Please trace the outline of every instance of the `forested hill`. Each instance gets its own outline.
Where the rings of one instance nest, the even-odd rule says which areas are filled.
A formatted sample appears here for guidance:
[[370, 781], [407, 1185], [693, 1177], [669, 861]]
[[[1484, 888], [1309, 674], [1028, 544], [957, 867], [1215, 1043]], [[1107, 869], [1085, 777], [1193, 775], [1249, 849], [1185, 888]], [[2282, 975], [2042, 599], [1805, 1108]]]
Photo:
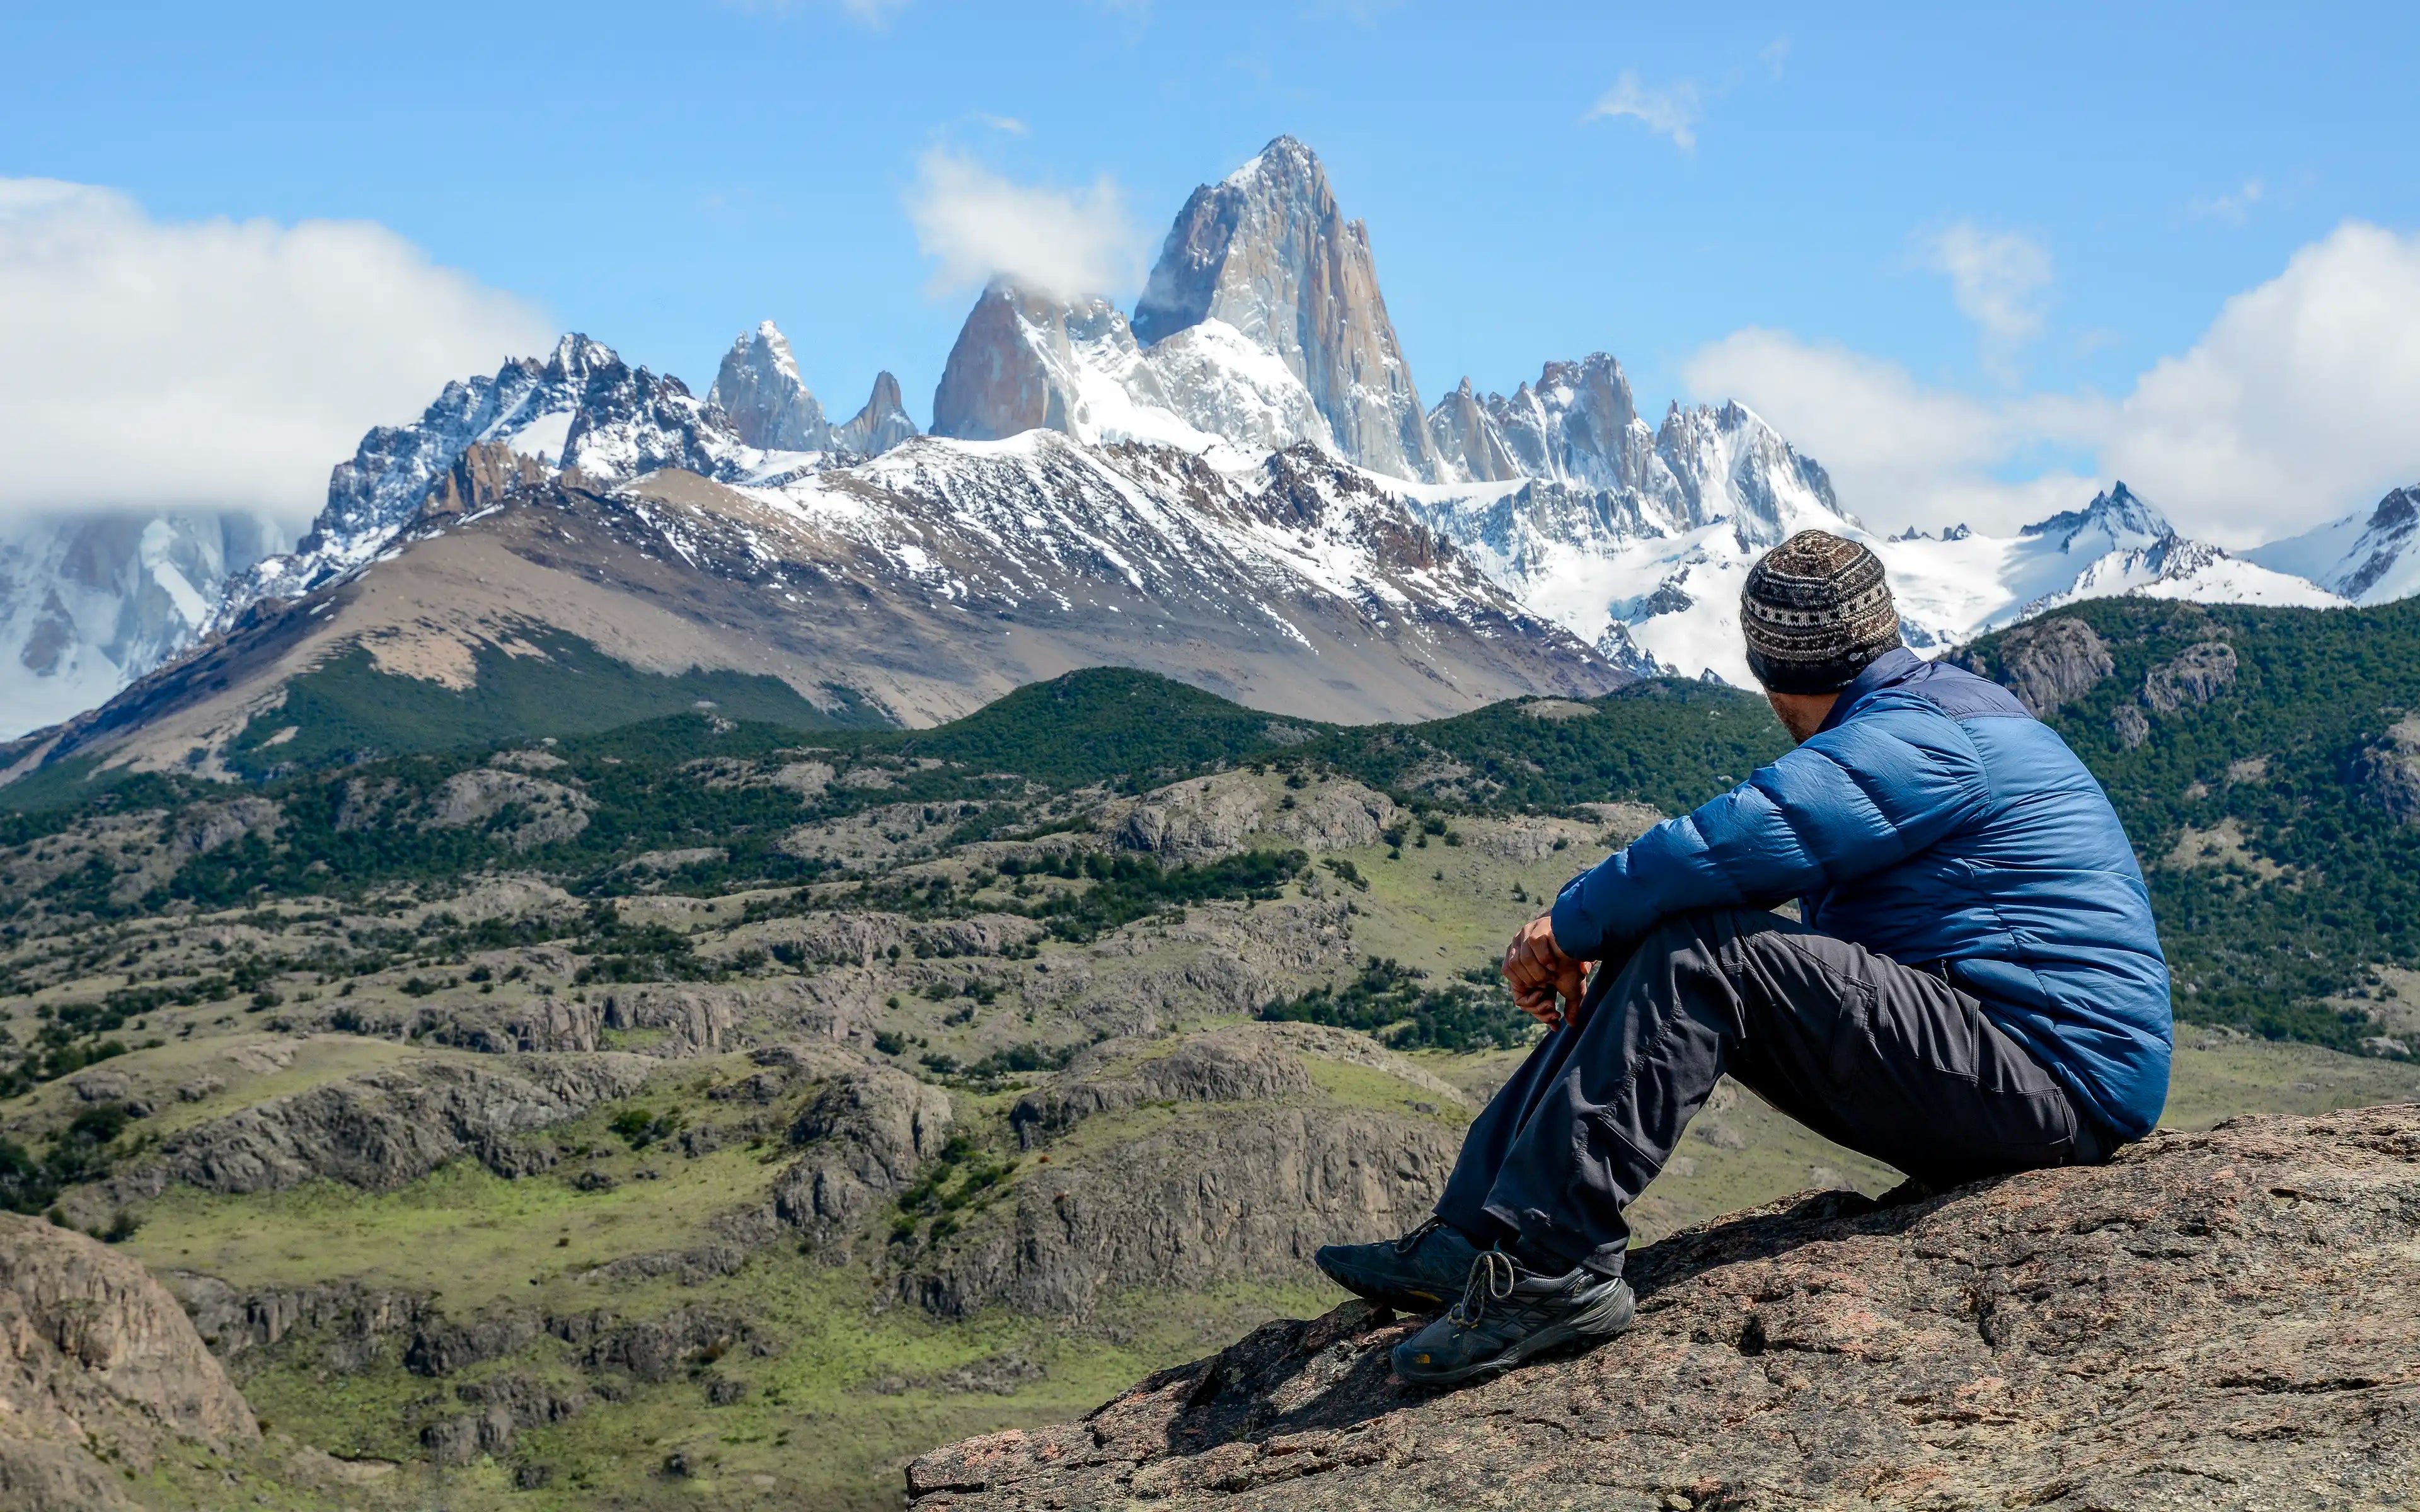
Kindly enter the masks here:
[[[172, 776], [70, 783], [59, 774], [0, 795], [17, 804], [0, 837], [20, 859], [0, 881], [0, 910], [126, 918], [165, 908], [330, 894], [499, 869], [541, 872], [589, 897], [667, 887], [704, 894], [845, 873], [845, 860], [799, 855], [783, 841], [796, 826], [916, 808], [958, 843], [1050, 825], [1060, 796], [1096, 787], [1136, 794], [1198, 773], [1247, 765], [1352, 778], [1388, 794], [1419, 824], [1479, 812], [1580, 813], [1579, 805], [1631, 801], [1676, 813], [1719, 791], [1785, 748], [1760, 698], [1691, 681], [1650, 681], [1588, 702], [1524, 700], [1419, 725], [1333, 726], [1274, 717], [1149, 673], [1102, 668], [1028, 687], [954, 724], [912, 733], [730, 717], [718, 706], [544, 741], [493, 734], [466, 748], [390, 750], [322, 742], [249, 790]], [[2139, 848], [2176, 970], [2180, 1016], [2352, 1048], [2380, 1033], [2363, 1000], [2387, 989], [2372, 968], [2412, 964], [2420, 938], [2420, 604], [2330, 612], [2124, 601], [2093, 602], [1976, 643], [1961, 659], [2016, 688], [2102, 778]], [[144, 853], [108, 839], [137, 814], [168, 841]]]
[[2366, 609], [2303, 610], [2118, 599], [2090, 602], [1976, 643], [1963, 659], [2020, 690], [2103, 780], [2143, 858], [2176, 979], [2179, 1016], [2349, 1046], [2376, 1033], [2363, 1009], [2387, 991], [2374, 966], [2412, 964], [2420, 948], [2420, 601]]

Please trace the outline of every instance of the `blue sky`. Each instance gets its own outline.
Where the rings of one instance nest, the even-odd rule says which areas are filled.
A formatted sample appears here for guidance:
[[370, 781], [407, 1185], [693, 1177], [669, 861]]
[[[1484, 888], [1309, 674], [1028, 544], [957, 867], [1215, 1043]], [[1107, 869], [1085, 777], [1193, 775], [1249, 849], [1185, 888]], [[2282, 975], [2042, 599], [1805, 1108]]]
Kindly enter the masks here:
[[[374, 221], [444, 268], [703, 388], [731, 334], [768, 315], [789, 332], [811, 386], [845, 413], [887, 365], [921, 418], [972, 289], [945, 286], [908, 209], [940, 159], [1016, 188], [1058, 192], [1106, 226], [1127, 286], [1188, 191], [1289, 131], [1322, 154], [1347, 212], [1369, 221], [1389, 310], [1431, 402], [1462, 375], [1507, 391], [1546, 359], [1603, 347], [1624, 359], [1647, 410], [1722, 383], [1744, 391], [1821, 456], [1827, 437], [1880, 518], [1975, 500], [1978, 512], [2032, 505], [1989, 490], [2050, 476], [2039, 498], [2107, 471], [2112, 423], [2059, 419], [2059, 405], [2122, 405], [2149, 370], [2205, 343], [2223, 309], [2353, 223], [2384, 228], [2386, 280], [2420, 223], [2418, 7], [1639, 7], [1312, 0], [973, 5], [924, 0], [658, 4], [8, 8], [1, 12], [0, 175], [119, 190], [153, 223]], [[1949, 462], [1970, 492], [1906, 482], [1907, 459], [1862, 460], [1886, 442], [1823, 416], [1826, 355], [1991, 428]], [[2391, 449], [2319, 490], [2338, 512], [2401, 465]], [[2185, 468], [2168, 488], [2180, 517], [2205, 488]]]

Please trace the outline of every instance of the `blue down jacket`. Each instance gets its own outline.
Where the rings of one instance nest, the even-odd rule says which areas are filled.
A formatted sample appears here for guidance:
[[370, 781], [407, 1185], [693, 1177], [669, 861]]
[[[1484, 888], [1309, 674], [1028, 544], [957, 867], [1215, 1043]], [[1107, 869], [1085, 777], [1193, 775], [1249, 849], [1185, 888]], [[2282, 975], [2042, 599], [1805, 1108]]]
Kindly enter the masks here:
[[1664, 918], [1702, 907], [1770, 905], [1796, 895], [1807, 925], [1908, 964], [1939, 964], [2111, 1131], [2139, 1138], [2154, 1126], [2166, 1100], [2172, 1034], [2168, 977], [2144, 881], [2131, 845], [2102, 789], [2063, 742], [1996, 684], [1902, 650], [1886, 654], [1848, 687], [1818, 733], [1723, 796], [1656, 827], [1563, 887], [1551, 915], [1556, 940], [1567, 952], [1593, 960], [1618, 955]]

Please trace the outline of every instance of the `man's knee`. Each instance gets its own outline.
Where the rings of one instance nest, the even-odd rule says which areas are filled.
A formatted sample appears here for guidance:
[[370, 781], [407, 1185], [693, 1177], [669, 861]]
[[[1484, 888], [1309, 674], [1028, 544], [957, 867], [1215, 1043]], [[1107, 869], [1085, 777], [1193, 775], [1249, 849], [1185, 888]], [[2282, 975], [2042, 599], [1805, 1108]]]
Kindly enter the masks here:
[[1660, 962], [1683, 954], [1701, 954], [1712, 960], [1728, 941], [1752, 939], [1774, 927], [1795, 928], [1789, 920], [1767, 911], [1743, 907], [1714, 907], [1668, 916], [1641, 937], [1632, 955]]

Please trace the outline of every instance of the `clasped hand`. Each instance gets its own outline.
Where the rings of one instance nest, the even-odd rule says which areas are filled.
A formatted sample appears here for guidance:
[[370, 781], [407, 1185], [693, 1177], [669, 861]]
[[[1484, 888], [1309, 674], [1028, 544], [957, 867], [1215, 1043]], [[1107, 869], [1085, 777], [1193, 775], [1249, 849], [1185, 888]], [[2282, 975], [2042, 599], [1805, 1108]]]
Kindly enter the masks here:
[[1550, 916], [1539, 916], [1517, 932], [1504, 955], [1501, 969], [1519, 1008], [1550, 1027], [1560, 1028], [1575, 1015], [1582, 1000], [1588, 964], [1565, 953], [1555, 941]]

